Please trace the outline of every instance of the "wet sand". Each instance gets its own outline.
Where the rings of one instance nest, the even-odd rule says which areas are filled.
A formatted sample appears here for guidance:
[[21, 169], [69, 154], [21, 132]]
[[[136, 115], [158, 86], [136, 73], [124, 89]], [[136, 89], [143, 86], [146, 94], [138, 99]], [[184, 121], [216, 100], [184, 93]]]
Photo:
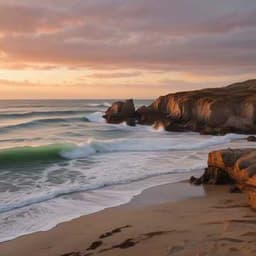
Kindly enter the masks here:
[[163, 185], [148, 189], [134, 199], [128, 204], [109, 209], [64, 223], [49, 231], [32, 234], [0, 244], [0, 256], [87, 256], [91, 255], [136, 256], [146, 255], [151, 256], [185, 255], [190, 256], [212, 255], [217, 256], [226, 256], [256, 255], [256, 213], [246, 206], [245, 194], [229, 194], [227, 186], [213, 186], [195, 187], [184, 182], [180, 183]]

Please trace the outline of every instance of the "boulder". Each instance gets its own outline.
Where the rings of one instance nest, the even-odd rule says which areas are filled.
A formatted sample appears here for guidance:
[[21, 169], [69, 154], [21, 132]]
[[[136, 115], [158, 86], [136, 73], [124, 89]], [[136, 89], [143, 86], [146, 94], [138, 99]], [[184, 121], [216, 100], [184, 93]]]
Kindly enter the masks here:
[[132, 99], [130, 99], [123, 102], [122, 101], [118, 101], [114, 103], [108, 108], [103, 117], [104, 118], [105, 118], [108, 123], [112, 123], [117, 124], [124, 122], [127, 122], [128, 125], [130, 125], [134, 126], [136, 123], [136, 113], [134, 103]]
[[218, 150], [210, 152], [208, 156], [208, 167], [202, 177], [198, 179], [191, 177], [191, 183], [196, 184], [236, 184], [236, 188], [247, 193], [248, 198], [248, 202], [250, 206], [256, 209], [256, 148], [252, 149], [230, 149]]

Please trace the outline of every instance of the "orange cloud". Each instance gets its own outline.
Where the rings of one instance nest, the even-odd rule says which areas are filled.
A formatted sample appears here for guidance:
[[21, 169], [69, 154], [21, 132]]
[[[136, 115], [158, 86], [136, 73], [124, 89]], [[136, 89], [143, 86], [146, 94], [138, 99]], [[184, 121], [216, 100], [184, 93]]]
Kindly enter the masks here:
[[[142, 90], [150, 96], [174, 90], [207, 86], [217, 86], [238, 78], [247, 78], [255, 76], [256, 56], [256, 1], [232, 0], [219, 1], [205, 0], [146, 0], [131, 0], [127, 1], [113, 0], [46, 0], [42, 1], [26, 0], [12, 0], [6, 1], [0, 0], [0, 65], [1, 93], [13, 87], [19, 88], [20, 97], [53, 96], [66, 97], [80, 95], [86, 97], [113, 94], [117, 96], [128, 95], [129, 91], [131, 95], [142, 95]], [[45, 88], [50, 89], [49, 95]], [[71, 87], [76, 89], [72, 92]]]

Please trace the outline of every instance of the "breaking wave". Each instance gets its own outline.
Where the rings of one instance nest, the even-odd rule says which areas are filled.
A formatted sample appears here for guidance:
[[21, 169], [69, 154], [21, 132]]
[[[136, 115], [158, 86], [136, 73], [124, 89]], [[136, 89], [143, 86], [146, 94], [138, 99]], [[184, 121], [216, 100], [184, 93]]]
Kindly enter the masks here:
[[89, 139], [85, 144], [80, 145], [65, 143], [67, 144], [56, 144], [34, 147], [26, 147], [6, 149], [0, 150], [0, 164], [11, 164], [19, 162], [41, 160], [64, 159], [68, 160], [85, 158], [92, 155], [99, 153], [124, 152], [151, 152], [155, 151], [190, 150], [197, 150], [206, 148], [217, 145], [228, 143], [234, 140], [245, 138], [245, 135], [229, 134], [224, 136], [215, 136], [202, 140], [204, 141], [187, 142], [181, 139], [151, 138], [138, 139], [140, 138], [104, 140]]
[[111, 103], [105, 102], [103, 103], [88, 103], [87, 106], [90, 107], [110, 107], [111, 105]]
[[62, 111], [34, 111], [30, 112], [14, 113], [2, 113], [0, 114], [0, 118], [14, 119], [17, 118], [27, 118], [31, 117], [56, 116], [68, 115], [83, 114], [87, 112], [88, 111], [80, 110], [64, 110]]
[[50, 118], [38, 119], [22, 122], [23, 123], [18, 123], [11, 125], [4, 126], [0, 128], [0, 132], [5, 132], [14, 129], [27, 128], [33, 126], [48, 124], [55, 123], [72, 123], [76, 121], [85, 121], [89, 122], [85, 116], [85, 118], [79, 117], [71, 117], [69, 118]]

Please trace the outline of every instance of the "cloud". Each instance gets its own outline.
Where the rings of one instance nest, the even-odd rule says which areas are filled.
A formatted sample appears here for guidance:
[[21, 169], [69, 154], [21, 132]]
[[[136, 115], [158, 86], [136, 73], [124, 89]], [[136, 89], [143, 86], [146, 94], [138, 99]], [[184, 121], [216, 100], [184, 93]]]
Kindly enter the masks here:
[[0, 79], [0, 86], [2, 87], [6, 86], [13, 87], [19, 86], [17, 87], [27, 86], [25, 87], [33, 86], [37, 86], [37, 84], [35, 84], [25, 80], [26, 81], [16, 81], [4, 79]]
[[93, 73], [89, 75], [85, 76], [85, 77], [89, 78], [100, 79], [111, 79], [128, 78], [132, 78], [137, 77], [142, 75], [142, 72], [138, 71], [128, 72], [123, 72], [119, 71], [121, 72], [109, 72]]
[[[164, 70], [213, 73], [211, 74], [239, 72], [251, 72], [256, 66], [256, 2], [240, 0], [157, 0], [131, 0], [127, 1], [119, 0], [51, 0], [39, 1], [25, 0], [21, 1], [15, 0], [6, 1], [0, 0], [0, 52], [5, 54], [4, 58], [0, 58], [0, 66], [6, 65], [24, 67], [30, 66], [39, 67], [37, 65], [76, 68], [121, 69], [141, 69]], [[107, 75], [98, 74], [99, 77], [106, 78], [115, 76], [114, 72]], [[115, 74], [121, 76], [126, 74]]]
[[79, 24], [80, 18], [79, 19], [74, 16], [60, 10], [52, 9], [45, 7], [28, 6], [20, 4], [20, 1], [17, 1], [14, 5], [7, 4], [0, 0], [0, 33], [3, 34], [26, 34], [31, 33], [32, 36], [34, 32], [35, 33], [53, 33], [70, 26], [77, 24]]

